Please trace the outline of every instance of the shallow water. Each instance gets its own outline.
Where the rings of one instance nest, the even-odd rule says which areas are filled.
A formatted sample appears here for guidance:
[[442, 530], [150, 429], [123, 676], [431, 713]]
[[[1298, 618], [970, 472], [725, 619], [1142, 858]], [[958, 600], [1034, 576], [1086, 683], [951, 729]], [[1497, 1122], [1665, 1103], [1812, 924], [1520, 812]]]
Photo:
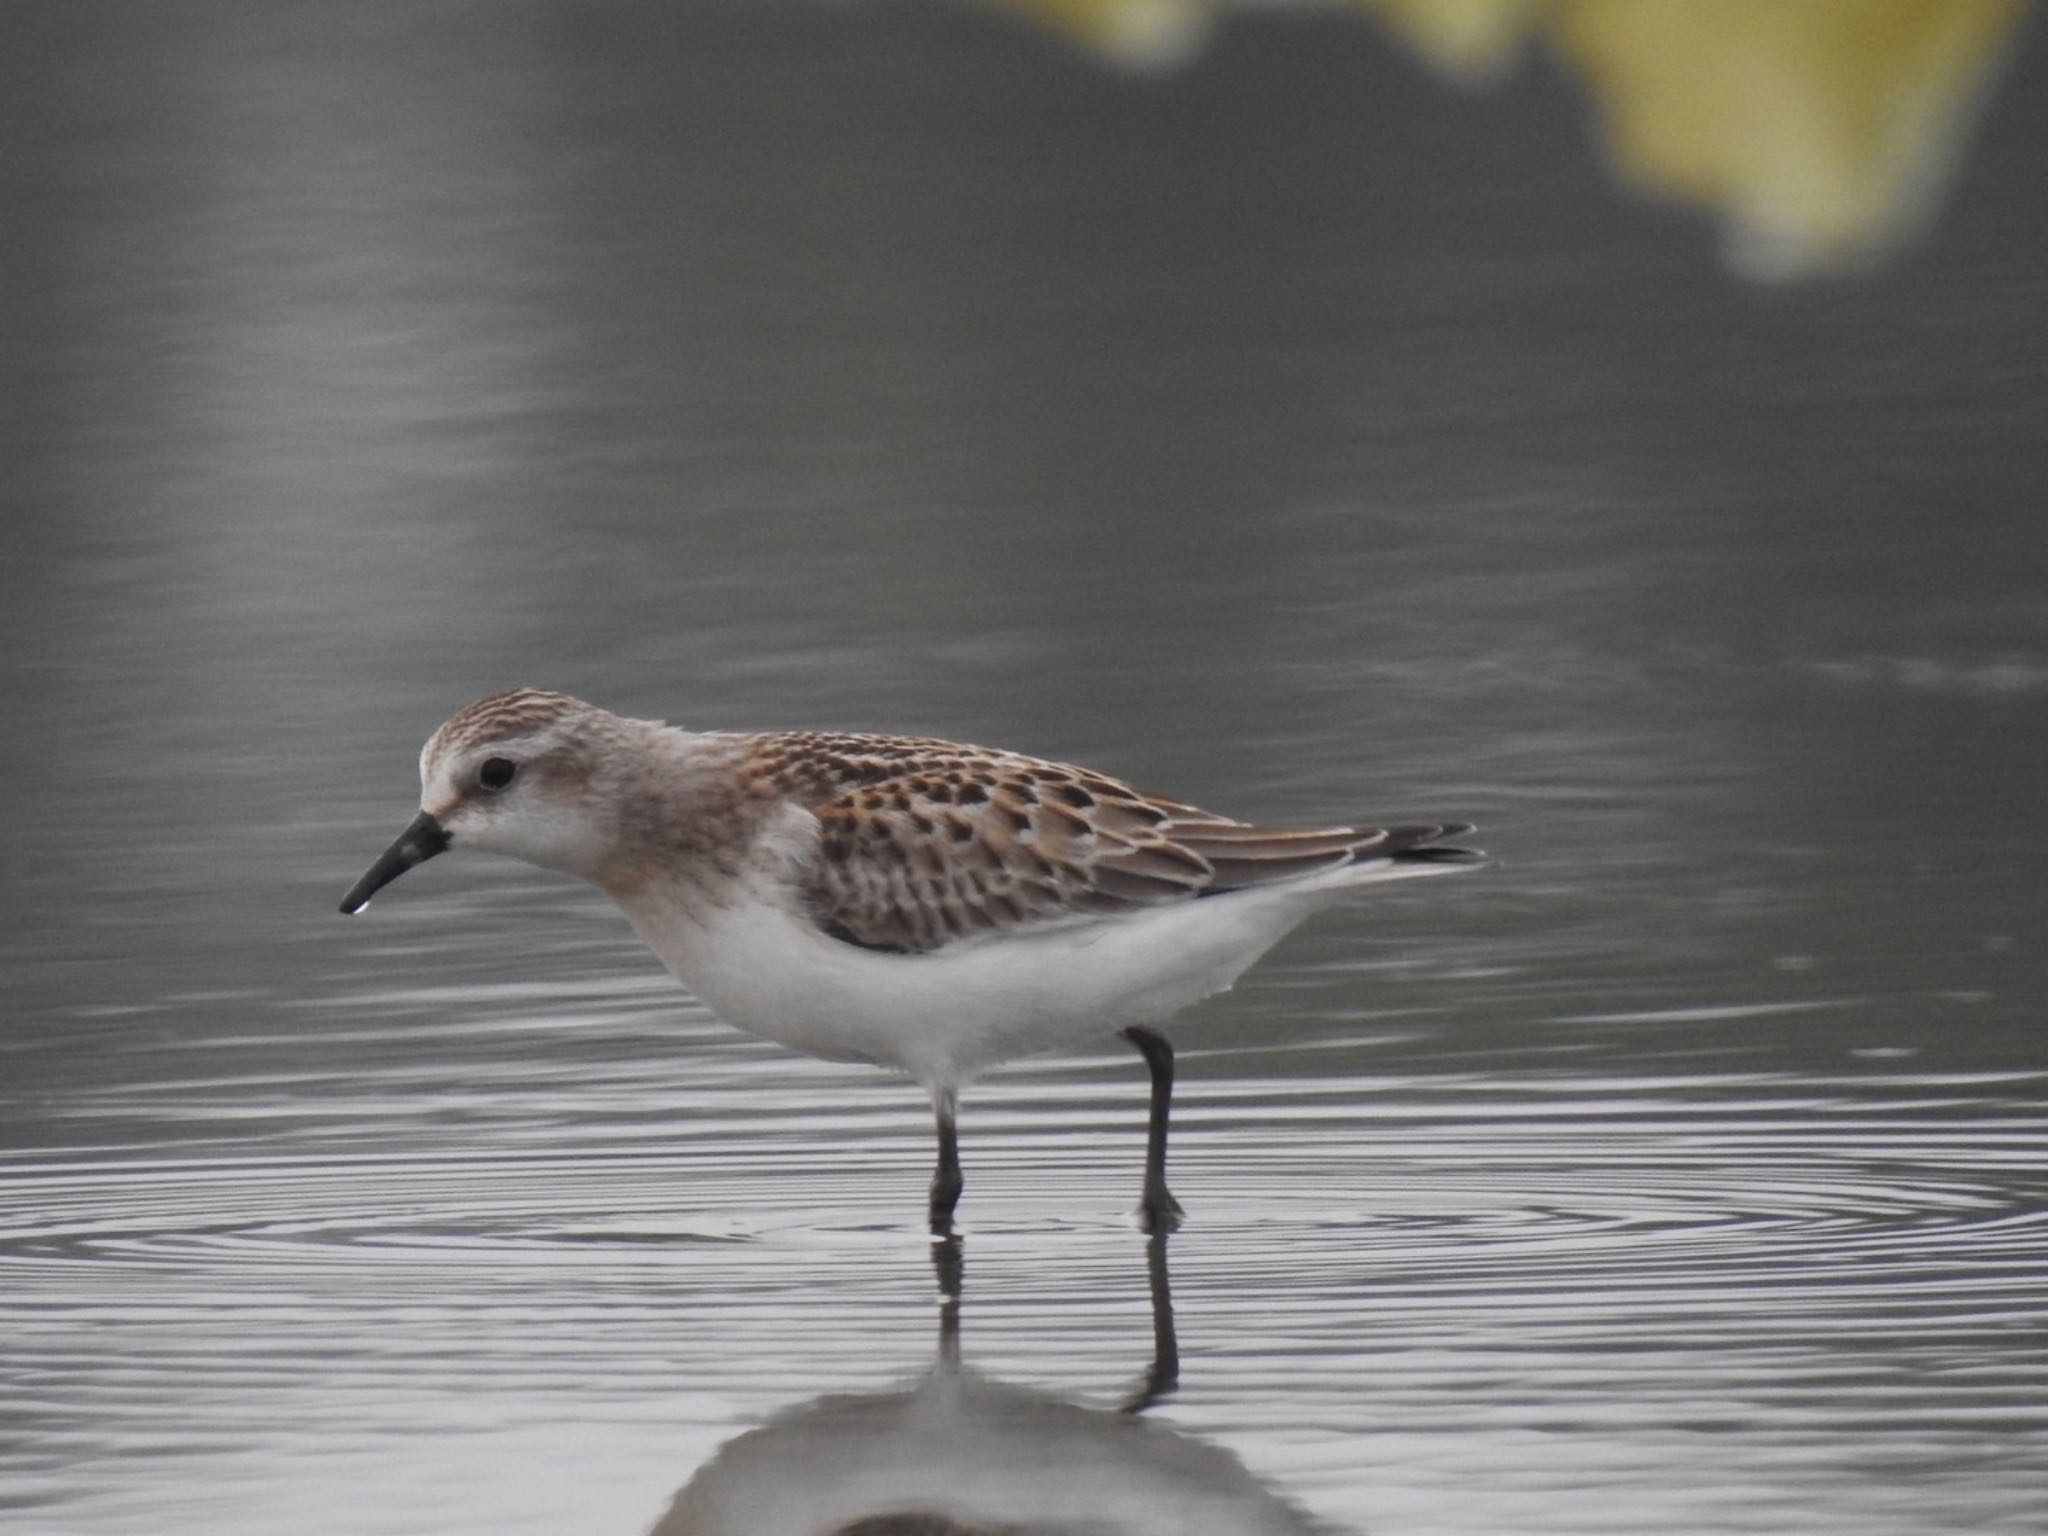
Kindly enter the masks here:
[[[1178, 72], [1133, 77], [975, 8], [703, 5], [691, 8], [10, 8], [0, 558], [0, 912], [0, 1524], [40, 1534], [816, 1531], [935, 1505], [1033, 1531], [2035, 1532], [2048, 1517], [2048, 913], [2040, 750], [2048, 735], [2044, 408], [2041, 27], [2025, 30], [1922, 242], [1861, 278], [1766, 290], [1724, 274], [1707, 231], [1605, 181], [1568, 80], [1535, 65], [1488, 97], [1451, 93], [1352, 17], [1244, 19]], [[517, 867], [439, 860], [344, 922], [339, 895], [410, 814], [417, 742], [467, 697], [521, 681], [706, 726], [805, 724], [934, 731], [1095, 763], [1161, 792], [1250, 816], [1469, 816], [1498, 862], [1319, 918], [1238, 988], [1183, 1018], [1173, 1184], [1191, 1213], [1155, 1278], [1135, 1227], [1144, 1071], [1121, 1046], [1004, 1069], [966, 1101], [963, 1294], [952, 1344], [921, 1208], [928, 1111], [907, 1086], [734, 1036], [664, 978], [601, 899]], [[1170, 1281], [1177, 1383], [1137, 1416], [1118, 1411], [1158, 1367], [1154, 1279]]]

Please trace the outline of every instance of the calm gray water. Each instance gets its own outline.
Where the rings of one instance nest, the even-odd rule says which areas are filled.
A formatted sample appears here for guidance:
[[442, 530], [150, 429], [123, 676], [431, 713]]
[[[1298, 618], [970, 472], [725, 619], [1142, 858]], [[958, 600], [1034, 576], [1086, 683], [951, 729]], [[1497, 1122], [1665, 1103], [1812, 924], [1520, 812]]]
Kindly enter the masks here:
[[[1616, 188], [1570, 72], [1538, 55], [1486, 95], [1451, 89], [1361, 17], [1307, 10], [1239, 18], [1178, 70], [1139, 75], [976, 6], [702, 3], [665, 6], [10, 4], [0, 25], [0, 805], [0, 1524], [26, 1535], [845, 1532], [923, 1508], [1003, 1533], [2030, 1532], [2048, 1525], [2048, 801], [2048, 326], [2048, 54], [2038, 17], [2021, 27], [1918, 238], [1864, 274], [1760, 287], [1723, 266], [1711, 222]], [[1174, 1182], [1192, 1217], [1156, 1277], [1134, 1226], [1144, 1074], [1116, 1045], [1000, 1072], [967, 1101], [964, 1295], [951, 1338], [920, 1216], [930, 1129], [914, 1090], [731, 1034], [664, 978], [599, 897], [515, 866], [441, 860], [348, 922], [334, 903], [412, 810], [418, 742], [467, 698], [527, 681], [700, 726], [823, 725], [939, 732], [1094, 763], [1159, 791], [1252, 817], [1468, 816], [1499, 862], [1330, 913], [1173, 1031], [1184, 1052]], [[1154, 1280], [1170, 1280], [1179, 1390], [1122, 1414], [1155, 1366]]]

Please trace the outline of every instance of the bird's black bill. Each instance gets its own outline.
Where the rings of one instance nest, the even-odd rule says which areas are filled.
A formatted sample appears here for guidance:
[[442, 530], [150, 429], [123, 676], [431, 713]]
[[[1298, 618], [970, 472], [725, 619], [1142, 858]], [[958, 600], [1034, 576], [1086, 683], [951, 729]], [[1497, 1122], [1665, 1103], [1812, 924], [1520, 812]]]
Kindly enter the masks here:
[[384, 853], [380, 855], [342, 900], [340, 912], [351, 915], [361, 910], [376, 892], [409, 869], [445, 851], [450, 844], [449, 835], [437, 819], [423, 810]]

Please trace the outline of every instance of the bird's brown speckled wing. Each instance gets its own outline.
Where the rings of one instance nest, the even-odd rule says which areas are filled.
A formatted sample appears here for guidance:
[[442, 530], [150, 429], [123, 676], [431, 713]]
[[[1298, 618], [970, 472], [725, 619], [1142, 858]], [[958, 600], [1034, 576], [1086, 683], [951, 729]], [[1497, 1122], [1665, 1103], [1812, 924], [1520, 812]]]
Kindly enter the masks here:
[[1430, 846], [1465, 827], [1279, 830], [1258, 827], [1152, 796], [1088, 769], [932, 739], [801, 732], [759, 738], [750, 766], [763, 788], [795, 799], [816, 815], [821, 830], [806, 894], [820, 926], [848, 942], [891, 951], [926, 952], [963, 938], [1093, 914], [1110, 914], [1326, 871], [1367, 857], [1455, 858], [1463, 851]]

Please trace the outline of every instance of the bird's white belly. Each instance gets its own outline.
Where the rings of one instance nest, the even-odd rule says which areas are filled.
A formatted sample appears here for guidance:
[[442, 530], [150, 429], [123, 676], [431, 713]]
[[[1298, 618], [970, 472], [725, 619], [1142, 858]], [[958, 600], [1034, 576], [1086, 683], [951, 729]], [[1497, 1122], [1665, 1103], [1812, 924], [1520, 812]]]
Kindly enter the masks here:
[[931, 954], [903, 955], [866, 949], [829, 937], [800, 914], [767, 902], [691, 908], [656, 893], [621, 902], [636, 928], [674, 974], [720, 1017], [744, 1030], [824, 1058], [873, 1062], [905, 1071], [933, 1089], [957, 1085], [997, 1062], [1165, 1016], [1226, 987], [1306, 913], [1301, 903], [1277, 899], [1213, 898], [1121, 916], [965, 942]]

